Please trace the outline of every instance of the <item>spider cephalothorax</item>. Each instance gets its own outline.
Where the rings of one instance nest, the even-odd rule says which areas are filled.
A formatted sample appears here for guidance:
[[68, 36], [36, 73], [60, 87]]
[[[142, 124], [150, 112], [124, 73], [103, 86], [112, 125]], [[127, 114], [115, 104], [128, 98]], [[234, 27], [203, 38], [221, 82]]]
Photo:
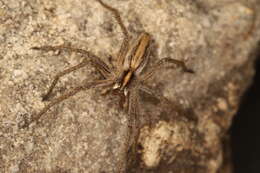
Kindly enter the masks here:
[[123, 93], [127, 96], [128, 90], [127, 85], [129, 85], [134, 76], [139, 76], [142, 71], [146, 65], [147, 63], [147, 58], [149, 54], [149, 50], [150, 36], [149, 34], [144, 32], [140, 35], [138, 39], [134, 41], [130, 48], [128, 50], [125, 57], [121, 63], [117, 68], [119, 73], [115, 76], [118, 78], [114, 81], [116, 81], [113, 87], [113, 89], [118, 89], [125, 92]]

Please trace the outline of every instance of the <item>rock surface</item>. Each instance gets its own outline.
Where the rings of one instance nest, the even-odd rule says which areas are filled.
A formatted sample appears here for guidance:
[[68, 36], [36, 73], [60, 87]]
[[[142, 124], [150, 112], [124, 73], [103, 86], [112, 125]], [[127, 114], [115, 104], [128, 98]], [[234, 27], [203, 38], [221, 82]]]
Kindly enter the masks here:
[[[89, 50], [106, 60], [117, 53], [122, 39], [122, 34], [112, 15], [94, 0], [1, 0], [0, 5], [0, 154], [0, 172], [20, 173], [39, 172], [89, 172], [93, 173], [106, 172], [117, 172], [119, 163], [122, 158], [123, 146], [127, 129], [127, 114], [119, 108], [118, 98], [110, 95], [103, 97], [97, 89], [79, 93], [53, 108], [42, 117], [40, 124], [32, 124], [27, 128], [23, 129], [19, 127], [45, 106], [41, 99], [41, 95], [45, 93], [55, 74], [80, 62], [82, 58], [79, 54], [63, 52], [52, 52], [44, 53], [31, 50], [32, 46], [70, 44], [76, 47]], [[260, 2], [255, 0], [220, 1], [208, 0], [188, 1], [178, 0], [174, 1], [118, 0], [104, 1], [119, 10], [126, 26], [134, 36], [144, 30], [152, 35], [155, 42], [155, 48], [152, 53], [151, 63], [163, 57], [170, 57], [185, 61], [187, 65], [195, 71], [193, 75], [184, 73], [179, 70], [163, 70], [149, 83], [168, 99], [179, 104], [183, 113], [177, 113], [174, 108], [165, 109], [158, 104], [152, 102], [153, 98], [144, 99], [140, 117], [152, 117], [151, 129], [145, 126], [141, 129], [139, 158], [140, 164], [128, 169], [128, 172], [155, 172], [204, 173], [231, 172], [228, 144], [228, 130], [238, 107], [241, 96], [250, 83], [254, 72], [253, 66], [255, 54], [260, 37], [260, 15]], [[79, 84], [86, 79], [99, 77], [93, 67], [89, 66], [72, 74], [65, 76], [56, 88], [55, 93], [61, 93]]]

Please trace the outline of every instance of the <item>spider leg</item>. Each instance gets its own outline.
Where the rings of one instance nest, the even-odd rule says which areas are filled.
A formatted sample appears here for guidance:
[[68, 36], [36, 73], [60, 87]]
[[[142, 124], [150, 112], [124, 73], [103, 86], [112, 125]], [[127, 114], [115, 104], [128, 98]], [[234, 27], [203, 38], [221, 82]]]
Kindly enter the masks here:
[[63, 71], [62, 71], [55, 75], [55, 76], [46, 94], [42, 97], [42, 101], [46, 101], [50, 99], [51, 94], [59, 79], [63, 76], [67, 74], [77, 70], [87, 65], [87, 61], [83, 60], [81, 63], [75, 66], [69, 68]]
[[175, 110], [174, 111], [182, 114], [183, 110], [181, 109], [181, 105], [180, 105], [176, 102], [170, 100], [165, 97], [161, 94], [157, 92], [151, 88], [146, 85], [140, 85], [139, 88], [141, 91], [145, 92], [150, 95], [153, 96], [154, 96], [159, 99], [161, 103], [159, 104], [162, 104], [167, 107], [164, 108], [171, 110]]
[[123, 23], [123, 22], [119, 13], [118, 10], [108, 5], [101, 0], [97, 0], [103, 7], [112, 12], [114, 16], [117, 21], [117, 22], [120, 26], [121, 29], [124, 35], [124, 39], [117, 56], [117, 67], [121, 67], [122, 66], [124, 61], [124, 57], [125, 57], [128, 50], [130, 37], [129, 36], [128, 32], [124, 24]]
[[120, 26], [123, 33], [126, 38], [128, 38], [128, 32], [124, 24], [123, 23], [123, 22], [119, 13], [118, 10], [108, 5], [101, 0], [97, 0], [103, 7], [112, 12], [115, 18]]
[[67, 99], [72, 96], [73, 96], [79, 92], [82, 91], [95, 87], [98, 87], [100, 84], [103, 85], [109, 82], [110, 81], [104, 80], [97, 80], [99, 81], [89, 82], [88, 82], [84, 85], [79, 86], [74, 88], [70, 90], [64, 94], [56, 98], [55, 98], [48, 103], [40, 112], [33, 117], [30, 124], [33, 122], [38, 122], [42, 115], [45, 113], [52, 107]]
[[128, 101], [128, 126], [127, 139], [125, 145], [126, 152], [127, 156], [126, 155], [127, 162], [127, 166], [134, 164], [136, 158], [138, 141], [140, 130], [140, 123], [138, 118], [137, 117], [138, 113], [139, 115], [139, 106], [138, 108], [139, 102], [139, 97], [137, 88], [132, 90], [129, 92]]
[[163, 96], [163, 95], [159, 93], [154, 91], [154, 90], [149, 87], [145, 85], [140, 85], [139, 88], [140, 90], [146, 93], [159, 99], [159, 100], [164, 102], [165, 103], [169, 103], [169, 100]]
[[74, 52], [79, 53], [88, 58], [90, 58], [91, 63], [98, 69], [103, 76], [103, 77], [107, 78], [111, 72], [111, 71], [108, 65], [98, 57], [92, 53], [88, 51], [81, 49], [71, 47], [69, 46], [62, 45], [58, 46], [49, 46], [33, 47], [30, 49], [45, 51], [58, 51], [56, 50], [63, 51]]
[[183, 68], [181, 69], [185, 72], [192, 73], [194, 73], [194, 71], [186, 67], [185, 63], [182, 61], [170, 58], [164, 58], [162, 59], [155, 64], [155, 65], [150, 68], [150, 70], [141, 77], [140, 78], [141, 81], [145, 81], [147, 80], [154, 75], [157, 71], [166, 67], [171, 67], [171, 65], [175, 64], [177, 68], [178, 67]]

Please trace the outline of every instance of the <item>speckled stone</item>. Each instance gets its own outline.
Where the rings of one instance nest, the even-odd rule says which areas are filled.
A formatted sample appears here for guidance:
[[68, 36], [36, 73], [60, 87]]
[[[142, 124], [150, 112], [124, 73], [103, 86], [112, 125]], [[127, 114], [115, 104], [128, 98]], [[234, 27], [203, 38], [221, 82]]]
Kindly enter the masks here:
[[[0, 172], [13, 173], [52, 173], [56, 172], [83, 173], [118, 172], [118, 166], [123, 156], [123, 147], [127, 130], [127, 115], [120, 107], [118, 103], [119, 98], [109, 95], [105, 96], [101, 95], [99, 90], [91, 90], [79, 93], [58, 105], [54, 107], [43, 116], [39, 124], [31, 124], [29, 128], [21, 129], [20, 126], [43, 108], [46, 103], [41, 101], [41, 97], [46, 91], [56, 73], [79, 63], [83, 57], [79, 54], [63, 52], [40, 52], [29, 49], [34, 46], [66, 44], [91, 51], [106, 61], [110, 55], [116, 55], [123, 37], [119, 27], [110, 13], [94, 0], [1, 0], [0, 4], [0, 163]], [[135, 167], [129, 168], [128, 172], [146, 172], [146, 167], [150, 168], [150, 172], [208, 173], [231, 172], [227, 153], [223, 152], [223, 142], [228, 137], [227, 131], [232, 123], [232, 119], [237, 109], [241, 95], [249, 85], [254, 73], [253, 67], [254, 57], [260, 37], [260, 19], [259, 15], [260, 3], [256, 0], [219, 1], [211, 0], [188, 1], [178, 0], [173, 1], [167, 0], [156, 1], [138, 0], [103, 0], [119, 10], [123, 20], [132, 35], [136, 35], [145, 30], [151, 34], [155, 43], [151, 58], [151, 63], [166, 56], [185, 61], [188, 67], [194, 70], [196, 74], [187, 74], [177, 70], [162, 70], [149, 84], [159, 91], [168, 99], [179, 104], [185, 115], [160, 108], [149, 100], [141, 102], [144, 108], [140, 116], [157, 117], [150, 128], [143, 126], [139, 141], [142, 147], [139, 152], [140, 164]], [[85, 80], [99, 77], [94, 68], [89, 66], [64, 77], [55, 90], [56, 95], [78, 85]]]

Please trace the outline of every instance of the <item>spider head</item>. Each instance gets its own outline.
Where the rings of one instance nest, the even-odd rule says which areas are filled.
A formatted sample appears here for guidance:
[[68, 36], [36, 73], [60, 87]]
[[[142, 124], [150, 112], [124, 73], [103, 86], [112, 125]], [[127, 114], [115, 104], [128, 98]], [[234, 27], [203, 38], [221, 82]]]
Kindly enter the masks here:
[[130, 82], [132, 77], [133, 77], [133, 72], [129, 70], [125, 71], [123, 71], [115, 81], [114, 85], [113, 86], [113, 90], [118, 90], [125, 93], [124, 94], [126, 97], [128, 93], [128, 87], [126, 86], [128, 86]]
[[123, 85], [119, 82], [116, 82], [113, 86], [113, 90], [119, 90], [119, 91], [124, 93], [125, 96], [127, 96], [129, 91], [128, 92], [128, 88], [125, 86], [121, 86]]

